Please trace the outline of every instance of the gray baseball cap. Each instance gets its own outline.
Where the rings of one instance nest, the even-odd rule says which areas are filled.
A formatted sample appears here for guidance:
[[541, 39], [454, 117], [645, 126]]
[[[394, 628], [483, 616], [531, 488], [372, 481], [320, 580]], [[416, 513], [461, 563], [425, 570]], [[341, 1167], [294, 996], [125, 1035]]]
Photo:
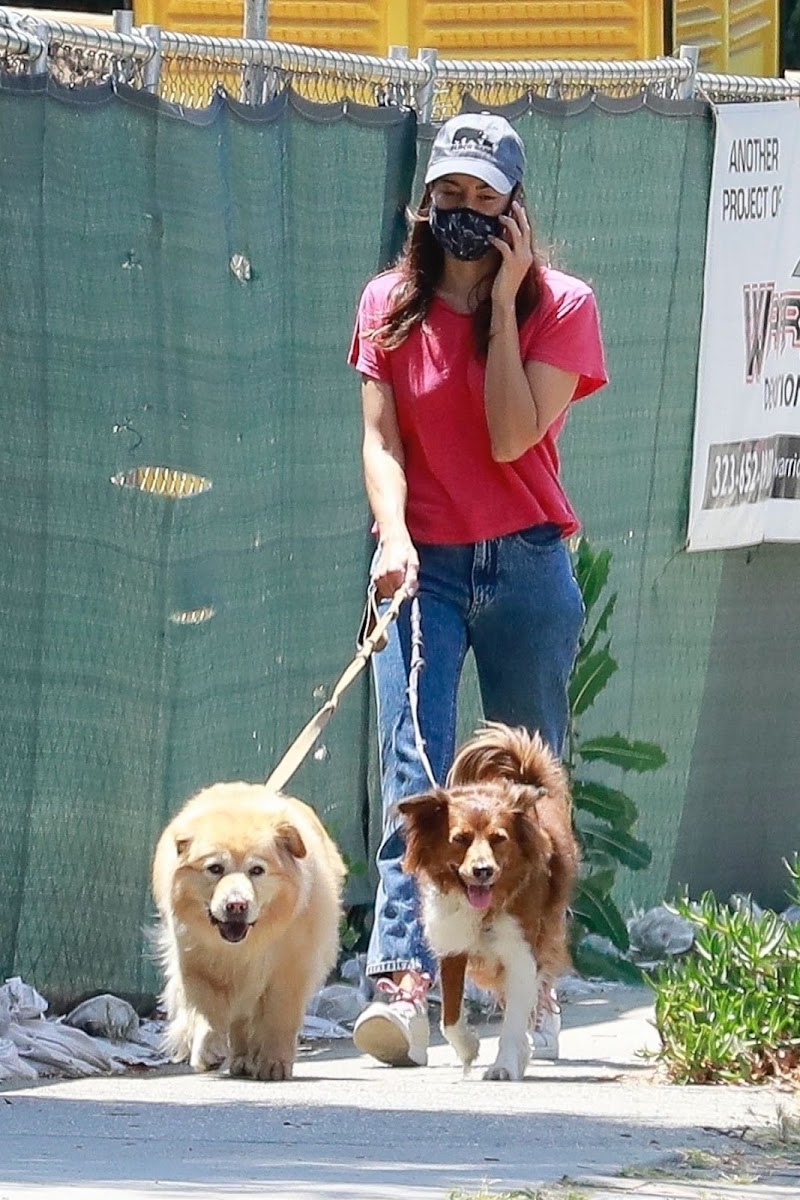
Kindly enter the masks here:
[[446, 175], [460, 173], [477, 177], [500, 193], [507, 193], [523, 180], [526, 162], [524, 144], [512, 126], [504, 117], [485, 113], [460, 115], [450, 119], [443, 124], [435, 137], [424, 182], [430, 183]]

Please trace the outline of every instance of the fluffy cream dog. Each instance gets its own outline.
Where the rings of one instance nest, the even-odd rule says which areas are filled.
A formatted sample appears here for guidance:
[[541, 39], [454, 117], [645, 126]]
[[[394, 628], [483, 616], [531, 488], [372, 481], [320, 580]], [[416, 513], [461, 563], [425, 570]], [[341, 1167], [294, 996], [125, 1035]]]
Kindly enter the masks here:
[[153, 863], [153, 894], [160, 914], [159, 951], [166, 978], [164, 997], [168, 1020], [166, 1043], [174, 1061], [187, 1061], [198, 1072], [225, 1064], [232, 1074], [267, 1080], [290, 1079], [296, 1054], [296, 1043], [308, 1000], [333, 966], [337, 955], [344, 865], [337, 849], [312, 809], [301, 801], [254, 783], [217, 783], [192, 797], [160, 836]]

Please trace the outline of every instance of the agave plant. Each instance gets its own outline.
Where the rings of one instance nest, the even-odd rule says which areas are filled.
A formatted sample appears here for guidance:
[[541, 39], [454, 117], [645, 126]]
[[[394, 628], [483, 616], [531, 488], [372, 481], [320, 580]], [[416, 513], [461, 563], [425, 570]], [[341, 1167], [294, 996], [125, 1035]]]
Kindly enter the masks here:
[[[651, 848], [632, 833], [638, 817], [637, 805], [626, 793], [585, 774], [596, 762], [639, 773], [656, 770], [667, 762], [663, 749], [654, 743], [628, 739], [620, 733], [582, 738], [578, 724], [619, 668], [611, 653], [611, 637], [608, 631], [618, 596], [613, 592], [601, 603], [608, 584], [611, 556], [609, 549], [594, 553], [585, 538], [580, 540], [574, 564], [586, 611], [586, 619], [569, 686], [570, 718], [564, 762], [570, 776], [573, 798], [573, 822], [582, 852], [582, 872], [573, 905], [573, 954], [577, 967], [587, 973], [642, 979], [638, 969], [621, 957], [629, 946], [627, 926], [611, 894], [620, 865], [634, 871], [646, 868], [652, 860]], [[610, 940], [621, 954], [613, 956], [581, 944], [581, 938], [588, 932]]]

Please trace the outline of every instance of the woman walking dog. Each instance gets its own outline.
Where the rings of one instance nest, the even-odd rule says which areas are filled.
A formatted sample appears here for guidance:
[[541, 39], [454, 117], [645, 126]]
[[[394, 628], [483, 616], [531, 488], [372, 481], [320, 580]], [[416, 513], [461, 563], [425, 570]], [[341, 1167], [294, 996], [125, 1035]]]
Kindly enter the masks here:
[[[396, 267], [371, 279], [362, 294], [349, 360], [362, 376], [364, 478], [379, 541], [370, 576], [384, 599], [404, 585], [419, 597], [426, 666], [419, 683], [419, 719], [433, 773], [443, 783], [455, 753], [457, 689], [467, 650], [474, 652], [485, 718], [538, 731], [556, 754], [562, 754], [568, 719], [567, 687], [584, 615], [565, 540], [580, 527], [562, 485], [556, 442], [572, 401], [590, 395], [607, 381], [596, 302], [588, 284], [541, 264], [535, 248], [522, 190], [525, 146], [511, 125], [500, 116], [468, 114], [447, 120], [436, 136], [425, 178], [425, 191]], [[402, 871], [403, 841], [394, 812], [397, 802], [430, 786], [417, 752], [407, 694], [412, 635], [407, 604], [392, 628], [387, 648], [374, 658], [385, 829], [378, 854], [379, 882], [367, 968], [389, 1000], [369, 1005], [353, 1030], [357, 1048], [390, 1065], [425, 1065], [429, 1035], [426, 994], [436, 967], [422, 934], [415, 880]], [[534, 1056], [557, 1058], [560, 1022], [550, 980], [541, 989], [531, 1039]]]

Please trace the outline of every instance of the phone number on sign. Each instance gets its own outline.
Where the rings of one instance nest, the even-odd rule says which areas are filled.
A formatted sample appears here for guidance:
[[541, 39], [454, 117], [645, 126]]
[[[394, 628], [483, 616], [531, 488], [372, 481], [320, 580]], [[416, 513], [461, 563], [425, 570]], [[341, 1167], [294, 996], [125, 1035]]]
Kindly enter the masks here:
[[704, 493], [703, 509], [713, 509], [758, 502], [771, 496], [775, 478], [776, 452], [772, 438], [710, 446]]

